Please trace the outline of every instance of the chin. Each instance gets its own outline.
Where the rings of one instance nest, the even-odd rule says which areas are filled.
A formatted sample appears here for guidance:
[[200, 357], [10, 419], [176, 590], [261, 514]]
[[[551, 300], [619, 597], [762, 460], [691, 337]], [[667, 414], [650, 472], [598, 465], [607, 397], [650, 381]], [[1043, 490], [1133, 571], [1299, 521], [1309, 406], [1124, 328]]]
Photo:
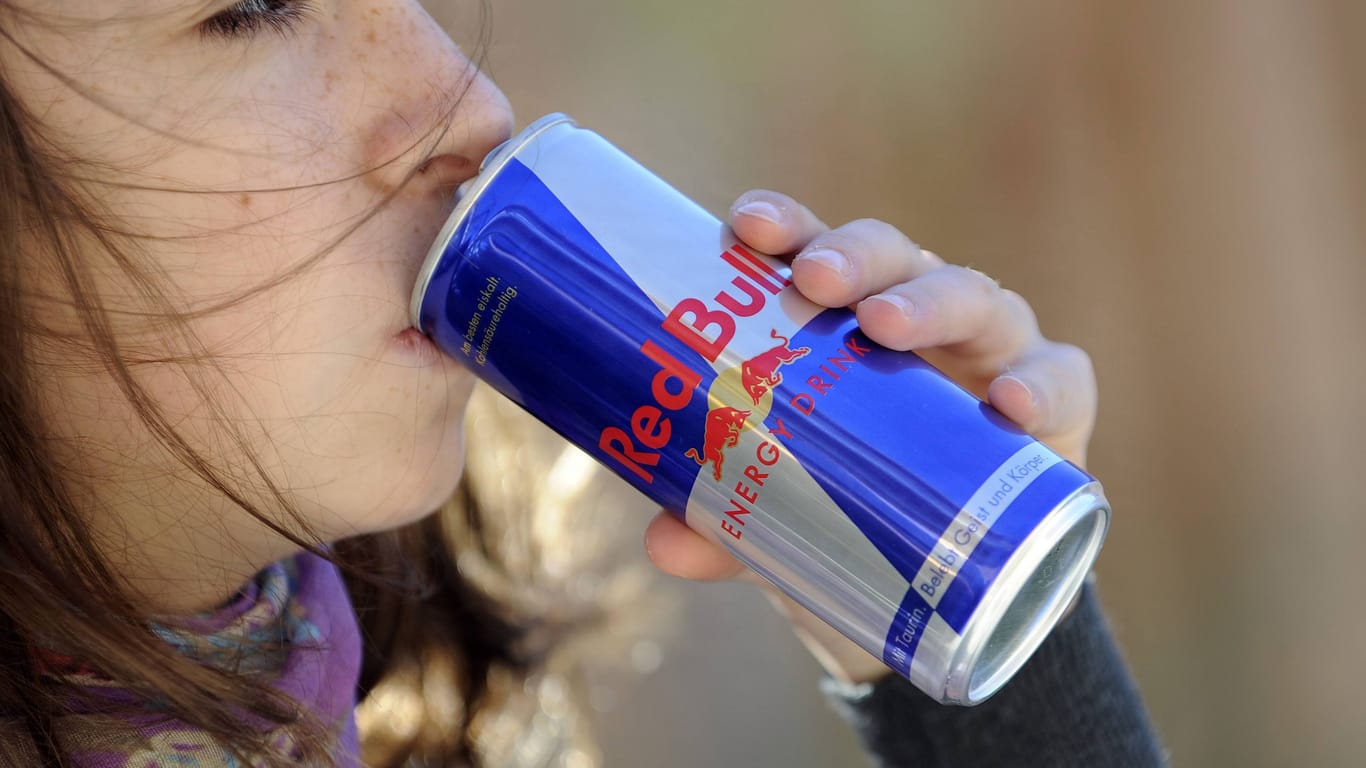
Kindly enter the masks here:
[[[386, 529], [402, 527], [418, 521], [443, 508], [454, 496], [464, 472], [464, 450], [463, 435], [458, 428], [455, 435], [448, 435], [430, 459], [417, 461], [406, 467], [398, 484], [402, 488], [394, 487], [381, 502], [388, 500], [398, 503], [382, 526]], [[425, 470], [418, 469], [425, 466]]]
[[389, 370], [372, 392], [390, 391], [385, 395], [368, 393], [371, 402], [400, 397], [407, 402], [391, 403], [378, 420], [362, 419], [350, 425], [357, 432], [365, 431], [372, 435], [363, 454], [350, 456], [344, 465], [329, 468], [335, 480], [320, 504], [332, 506], [336, 521], [356, 534], [377, 532], [407, 526], [442, 508], [454, 495], [464, 470], [465, 450], [464, 428], [465, 412], [476, 379], [462, 366], [452, 360], [449, 368], [428, 369], [416, 388], [404, 372]]
[[442, 478], [439, 483], [432, 483], [419, 487], [415, 484], [403, 489], [395, 488], [385, 501], [389, 503], [379, 507], [361, 508], [348, 508], [336, 516], [342, 528], [341, 537], [379, 533], [404, 527], [415, 523], [442, 509], [453, 497], [462, 473], [462, 468], [457, 467], [455, 471]]

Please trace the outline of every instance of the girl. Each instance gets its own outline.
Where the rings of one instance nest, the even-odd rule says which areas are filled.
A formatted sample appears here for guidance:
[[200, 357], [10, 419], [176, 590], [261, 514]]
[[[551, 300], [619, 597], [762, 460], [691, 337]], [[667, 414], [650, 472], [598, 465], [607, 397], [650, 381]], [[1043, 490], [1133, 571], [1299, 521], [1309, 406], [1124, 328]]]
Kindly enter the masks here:
[[[413, 0], [3, 0], [0, 5], [0, 228], [7, 257], [0, 282], [0, 337], [6, 363], [0, 382], [5, 428], [0, 457], [0, 644], [0, 763], [81, 766], [359, 764], [353, 715], [363, 646], [339, 564], [358, 581], [351, 597], [381, 620], [366, 640], [374, 662], [397, 657], [402, 627], [422, 626], [427, 641], [456, 645], [463, 654], [467, 713], [475, 710], [490, 664], [525, 666], [535, 661], [512, 651], [517, 632], [463, 582], [425, 519], [455, 493], [463, 459], [462, 419], [473, 378], [408, 327], [406, 308], [418, 264], [452, 204], [452, 191], [512, 129], [509, 105]], [[783, 195], [758, 190], [741, 196], [730, 214], [736, 233], [756, 249], [792, 255], [795, 284], [826, 306], [855, 304], [867, 335], [895, 349], [918, 349], [1070, 459], [1081, 464], [1095, 413], [1095, 388], [1086, 354], [1042, 338], [1026, 302], [977, 272], [945, 264], [885, 223], [863, 220], [830, 231], [814, 214]], [[910, 700], [881, 664], [790, 606], [794, 624], [838, 682], [878, 687], [838, 690], [877, 750], [892, 761], [877, 695]], [[698, 580], [736, 577], [740, 566], [667, 515], [650, 525], [645, 546], [663, 571]], [[1080, 643], [1097, 646], [1071, 669], [1098, 669], [1100, 687], [1127, 683], [1089, 606]], [[1140, 708], [1123, 696], [1109, 714], [1127, 739], [1151, 746]]]

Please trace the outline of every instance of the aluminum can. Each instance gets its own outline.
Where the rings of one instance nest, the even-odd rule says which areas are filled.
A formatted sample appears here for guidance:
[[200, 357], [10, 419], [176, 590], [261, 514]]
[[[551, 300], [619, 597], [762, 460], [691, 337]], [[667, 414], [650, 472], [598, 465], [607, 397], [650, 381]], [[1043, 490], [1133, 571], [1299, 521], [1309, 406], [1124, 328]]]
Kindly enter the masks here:
[[1110, 510], [1098, 483], [914, 354], [883, 349], [861, 333], [851, 310], [819, 307], [794, 290], [786, 264], [743, 246], [724, 224], [597, 135], [561, 115], [548, 115], [490, 154], [469, 183], [421, 269], [411, 305], [414, 325], [483, 379], [884, 662], [941, 703], [975, 704], [1000, 689], [1039, 645], [1085, 580], [1108, 528]]

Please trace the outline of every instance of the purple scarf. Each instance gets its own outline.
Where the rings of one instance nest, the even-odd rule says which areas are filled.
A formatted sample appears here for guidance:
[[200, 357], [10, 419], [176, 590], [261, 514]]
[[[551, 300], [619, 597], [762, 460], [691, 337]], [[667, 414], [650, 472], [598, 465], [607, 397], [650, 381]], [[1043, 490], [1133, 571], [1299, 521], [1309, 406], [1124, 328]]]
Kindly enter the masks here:
[[[337, 567], [315, 555], [301, 554], [265, 569], [224, 607], [183, 622], [175, 629], [157, 628], [158, 634], [183, 653], [209, 664], [274, 676], [274, 687], [310, 711], [318, 721], [330, 727], [332, 738], [329, 765], [360, 768], [354, 711], [361, 652], [360, 630]], [[232, 757], [204, 731], [151, 712], [144, 718], [111, 720], [111, 715], [92, 710], [75, 713], [58, 719], [59, 736], [80, 768], [153, 768], [166, 765], [184, 768], [240, 768], [267, 764], [264, 760], [245, 763]], [[118, 685], [84, 669], [60, 673], [70, 682], [112, 700], [122, 698]], [[240, 649], [264, 641], [279, 648], [278, 652], [257, 653], [239, 659]], [[273, 743], [287, 753], [292, 747], [290, 733], [277, 731]], [[0, 755], [6, 753], [0, 738]]]

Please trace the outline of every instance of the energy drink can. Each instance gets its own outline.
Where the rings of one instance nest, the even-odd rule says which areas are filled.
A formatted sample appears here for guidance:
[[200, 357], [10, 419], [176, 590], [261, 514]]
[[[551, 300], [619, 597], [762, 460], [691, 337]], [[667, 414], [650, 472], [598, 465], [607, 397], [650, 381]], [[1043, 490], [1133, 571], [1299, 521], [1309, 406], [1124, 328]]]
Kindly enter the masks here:
[[411, 307], [414, 325], [484, 380], [749, 566], [941, 703], [974, 704], [990, 696], [1018, 670], [1063, 613], [1093, 564], [1108, 526], [1110, 511], [1099, 484], [914, 354], [883, 349], [860, 333], [852, 311], [819, 307], [796, 292], [785, 264], [741, 245], [728, 227], [600, 137], [561, 115], [548, 115], [490, 154], [458, 202], [420, 272]]

